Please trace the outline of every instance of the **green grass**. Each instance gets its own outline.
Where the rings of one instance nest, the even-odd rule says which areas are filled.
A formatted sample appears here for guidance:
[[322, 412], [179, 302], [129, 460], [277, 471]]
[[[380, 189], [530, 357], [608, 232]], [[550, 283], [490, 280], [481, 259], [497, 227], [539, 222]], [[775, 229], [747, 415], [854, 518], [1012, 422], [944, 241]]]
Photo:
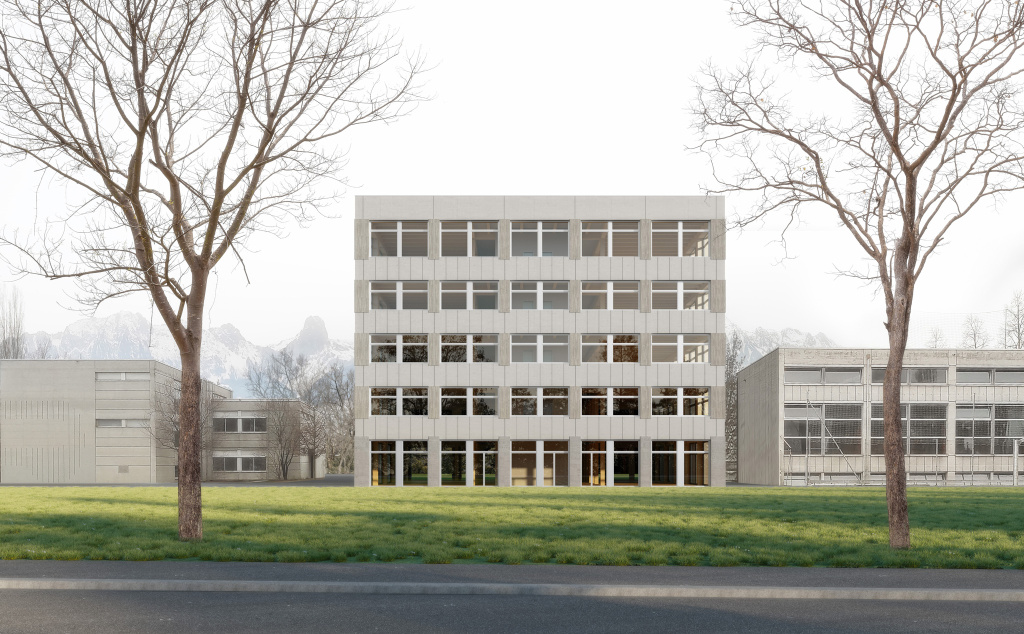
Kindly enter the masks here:
[[271, 488], [209, 488], [204, 490], [205, 541], [184, 544], [176, 540], [176, 491], [171, 488], [39, 488], [0, 489], [0, 559], [102, 559], [125, 560], [196, 559], [223, 561], [351, 561], [554, 563], [621, 565], [810, 566], [861, 567], [1024, 568], [1024, 491], [1005, 488], [911, 489], [909, 493], [913, 549], [907, 553], [888, 549], [884, 490], [877, 489], [774, 489], [752, 488], [710, 489], [527, 489]]

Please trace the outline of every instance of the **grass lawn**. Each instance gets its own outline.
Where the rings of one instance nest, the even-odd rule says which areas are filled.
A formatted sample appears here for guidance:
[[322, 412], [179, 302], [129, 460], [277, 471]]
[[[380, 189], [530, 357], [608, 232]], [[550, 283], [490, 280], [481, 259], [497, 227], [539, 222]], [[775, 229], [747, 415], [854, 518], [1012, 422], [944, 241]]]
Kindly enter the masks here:
[[176, 490], [171, 488], [0, 488], [0, 559], [196, 559], [225, 561], [354, 561], [554, 563], [640, 565], [1024, 568], [1024, 488], [912, 488], [909, 493], [913, 550], [895, 553], [888, 549], [884, 490], [850, 488], [804, 489], [731, 488], [727, 489], [567, 489], [563, 488], [385, 489], [265, 487], [204, 489], [205, 541], [195, 545], [176, 540]]

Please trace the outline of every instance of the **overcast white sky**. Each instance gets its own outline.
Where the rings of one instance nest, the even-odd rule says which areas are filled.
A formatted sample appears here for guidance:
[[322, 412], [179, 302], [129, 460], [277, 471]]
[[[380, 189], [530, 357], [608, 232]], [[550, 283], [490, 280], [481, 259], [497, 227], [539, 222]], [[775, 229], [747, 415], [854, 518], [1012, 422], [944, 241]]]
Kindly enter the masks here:
[[[422, 194], [543, 195], [699, 195], [711, 176], [706, 159], [685, 150], [693, 141], [687, 110], [699, 64], [709, 59], [727, 65], [741, 56], [743, 36], [728, 21], [728, 2], [638, 1], [630, 3], [579, 0], [495, 2], [444, 0], [404, 0], [405, 10], [391, 18], [408, 44], [420, 47], [435, 67], [425, 79], [434, 98], [392, 126], [366, 127], [348, 138], [350, 188], [332, 212], [343, 218], [319, 220], [308, 228], [293, 227], [286, 240], [264, 237], [250, 244], [248, 285], [238, 268], [220, 269], [211, 293], [208, 325], [235, 324], [250, 340], [267, 345], [294, 335], [309, 314], [323, 317], [333, 338], [352, 338], [352, 243], [350, 231], [354, 195]], [[858, 282], [833, 276], [833, 269], [859, 263], [858, 247], [830, 216], [822, 215], [789, 234], [789, 260], [776, 243], [777, 228], [730, 234], [728, 244], [728, 318], [742, 327], [792, 328], [825, 333], [844, 346], [886, 345], [882, 298]], [[914, 314], [927, 321], [952, 321], [955, 313], [999, 311], [1015, 289], [1024, 287], [1024, 218], [1017, 198], [998, 210], [984, 209], [963, 222], [925, 274], [917, 292]], [[0, 167], [4, 225], [28, 225], [65, 200], [52, 183], [43, 181], [26, 166]], [[26, 279], [16, 282], [26, 299], [26, 328], [57, 332], [82, 315], [71, 310], [70, 283]], [[149, 313], [149, 303], [142, 297], [110, 304], [100, 314], [126, 309]], [[730, 216], [742, 211], [740, 199], [726, 199]], [[0, 263], [0, 283], [12, 279]]]

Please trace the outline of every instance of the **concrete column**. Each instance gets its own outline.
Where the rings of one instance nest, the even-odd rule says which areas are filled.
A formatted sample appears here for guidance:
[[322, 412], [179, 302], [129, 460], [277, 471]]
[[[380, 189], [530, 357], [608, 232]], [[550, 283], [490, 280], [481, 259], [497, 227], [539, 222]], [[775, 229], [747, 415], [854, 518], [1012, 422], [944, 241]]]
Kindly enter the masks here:
[[428, 486], [433, 487], [439, 487], [441, 484], [441, 443], [439, 437], [433, 436], [427, 438], [428, 446]]
[[582, 306], [582, 280], [569, 280], [569, 313], [580, 313]]
[[717, 487], [723, 487], [726, 485], [725, 470], [725, 440], [724, 436], [716, 436], [710, 438], [708, 459], [710, 468], [710, 486]]
[[726, 313], [726, 280], [712, 280], [710, 283], [710, 293], [709, 302], [710, 312], [715, 313]]
[[579, 437], [570, 437], [568, 441], [569, 452], [568, 461], [568, 485], [571, 487], [582, 487], [582, 439]]
[[649, 386], [639, 386], [639, 417], [642, 419], [650, 419], [652, 416], [652, 388]]
[[497, 474], [497, 486], [504, 487], [511, 487], [511, 441], [510, 437], [504, 436], [498, 438]]
[[353, 406], [355, 419], [368, 419], [370, 416], [370, 388], [366, 386], [362, 386], [356, 385], [353, 390]]
[[369, 288], [370, 284], [369, 280], [354, 280], [354, 313], [368, 313], [370, 310], [370, 292]]
[[466, 459], [466, 486], [475, 486], [474, 477], [474, 464], [473, 441], [466, 441], [466, 447], [465, 451]]
[[652, 333], [640, 333], [639, 340], [639, 364], [642, 366], [650, 366], [652, 363]]
[[396, 475], [396, 486], [404, 486], [404, 449], [402, 440], [398, 440], [396, 443], [396, 459], [395, 463]]
[[358, 366], [368, 366], [370, 363], [370, 333], [356, 333], [354, 337], [353, 365]]
[[441, 302], [440, 281], [433, 279], [428, 281], [428, 312], [433, 313], [440, 313]]
[[582, 251], [582, 225], [580, 219], [571, 219], [568, 224], [569, 234], [569, 257], [572, 261], [581, 259]]
[[713, 419], [725, 419], [725, 386], [713, 386], [709, 388], [709, 401], [710, 417]]
[[569, 333], [569, 366], [580, 366], [581, 364], [582, 352], [581, 333]]
[[440, 366], [440, 333], [428, 333], [428, 366]]
[[652, 439], [649, 437], [641, 437], [639, 443], [639, 485], [642, 487], [648, 487], [652, 486]]
[[370, 235], [369, 220], [365, 219], [354, 219], [354, 260], [368, 260], [370, 256]]
[[676, 486], [684, 486], [685, 469], [684, 468], [684, 461], [685, 441], [676, 441]]
[[541, 487], [544, 486], [544, 470], [545, 466], [544, 461], [544, 441], [537, 441], [536, 446], [536, 455], [537, 467], [535, 473], [535, 486]]
[[710, 336], [710, 348], [709, 352], [710, 362], [712, 366], [725, 366], [726, 350], [727, 346], [725, 333], [712, 333]]
[[569, 386], [569, 419], [581, 419], [581, 413], [582, 405], [581, 401], [582, 395], [582, 390], [581, 386]]
[[510, 366], [511, 348], [511, 333], [499, 333], [498, 338], [498, 360], [499, 366]]
[[498, 255], [500, 260], [509, 260], [511, 252], [511, 224], [509, 219], [503, 219], [498, 221]]
[[641, 219], [639, 226], [639, 259], [650, 260], [652, 255], [652, 221], [649, 219]]
[[511, 415], [511, 386], [498, 386], [498, 419], [510, 419]]
[[710, 221], [710, 236], [709, 255], [711, 259], [718, 260], [724, 260], [726, 257], [726, 221], [723, 219], [719, 220], [714, 220]]
[[652, 281], [648, 279], [640, 280], [639, 295], [639, 313], [649, 313], [652, 311], [653, 291]]
[[430, 219], [428, 222], [428, 259], [435, 260], [440, 259], [441, 247], [441, 232], [440, 221], [437, 219]]
[[498, 309], [500, 313], [510, 313], [511, 307], [511, 280], [499, 280], [498, 285]]
[[428, 386], [428, 419], [440, 419], [441, 403], [440, 386]]
[[370, 486], [370, 442], [369, 437], [354, 437], [354, 453], [353, 460], [354, 486], [361, 487], [365, 487]]
[[606, 470], [606, 486], [614, 486], [615, 475], [614, 468], [614, 441], [608, 440], [606, 443], [606, 461], [607, 465]]

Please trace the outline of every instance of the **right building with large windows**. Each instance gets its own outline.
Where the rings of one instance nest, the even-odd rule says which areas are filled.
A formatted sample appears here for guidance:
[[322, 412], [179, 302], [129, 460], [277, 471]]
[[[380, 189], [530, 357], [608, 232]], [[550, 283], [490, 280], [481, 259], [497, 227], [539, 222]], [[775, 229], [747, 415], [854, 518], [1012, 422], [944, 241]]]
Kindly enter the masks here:
[[724, 485], [725, 235], [724, 205], [721, 197], [430, 197], [369, 196], [355, 198], [355, 481], [357, 486], [589, 486]]
[[[738, 478], [741, 483], [776, 485], [855, 484], [883, 484], [885, 479], [882, 410], [882, 390], [888, 349], [824, 349], [784, 348], [775, 350], [738, 373]], [[1014, 472], [1024, 466], [1017, 456], [1024, 433], [1024, 350], [907, 350], [901, 380], [901, 401], [906, 468], [910, 484], [1014, 484], [1018, 479]]]

